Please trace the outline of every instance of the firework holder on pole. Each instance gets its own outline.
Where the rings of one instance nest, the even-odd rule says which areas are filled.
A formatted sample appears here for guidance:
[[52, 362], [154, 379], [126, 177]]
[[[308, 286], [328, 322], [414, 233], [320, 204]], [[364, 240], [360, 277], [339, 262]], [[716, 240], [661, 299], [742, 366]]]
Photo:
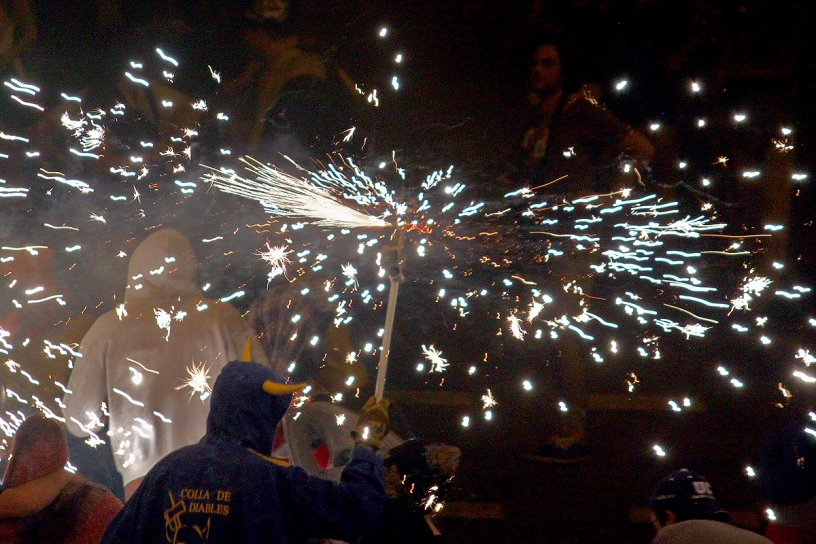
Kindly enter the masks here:
[[386, 317], [375, 388], [375, 396], [378, 402], [383, 398], [390, 348], [398, 295], [399, 285], [404, 279], [402, 272], [402, 265], [401, 252], [404, 236], [404, 230], [400, 229], [397, 240], [397, 262], [389, 271], [390, 286], [389, 291], [389, 296], [386, 309]]

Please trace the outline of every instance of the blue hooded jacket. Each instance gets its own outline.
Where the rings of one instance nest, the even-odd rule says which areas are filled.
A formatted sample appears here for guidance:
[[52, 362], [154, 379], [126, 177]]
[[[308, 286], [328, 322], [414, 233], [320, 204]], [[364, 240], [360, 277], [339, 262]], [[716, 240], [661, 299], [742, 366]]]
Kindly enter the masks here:
[[147, 475], [136, 492], [108, 528], [102, 542], [119, 544], [156, 543], [261, 543], [292, 544], [305, 541], [307, 537], [329, 538], [353, 541], [377, 523], [385, 501], [382, 460], [371, 451], [362, 447], [355, 448], [351, 461], [344, 470], [339, 484], [309, 476], [300, 467], [283, 467], [269, 460], [276, 426], [289, 406], [291, 395], [272, 395], [262, 390], [266, 381], [283, 383], [282, 377], [267, 367], [255, 363], [234, 361], [225, 366], [214, 385], [206, 435], [199, 443], [173, 452], [159, 462]]

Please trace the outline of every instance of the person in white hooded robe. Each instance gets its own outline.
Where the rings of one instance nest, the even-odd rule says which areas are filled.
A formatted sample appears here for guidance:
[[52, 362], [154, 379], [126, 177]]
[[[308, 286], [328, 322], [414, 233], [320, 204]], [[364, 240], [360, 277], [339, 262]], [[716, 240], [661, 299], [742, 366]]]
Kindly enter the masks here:
[[[63, 400], [67, 428], [76, 436], [88, 436], [91, 443], [109, 439], [118, 471], [123, 475], [126, 499], [135, 492], [144, 475], [164, 456], [181, 447], [196, 443], [205, 435], [211, 385], [228, 361], [240, 359], [252, 331], [234, 307], [218, 300], [204, 298], [196, 284], [197, 264], [192, 246], [183, 235], [172, 229], [163, 229], [150, 235], [134, 251], [128, 267], [128, 282], [123, 304], [101, 316], [84, 337]], [[250, 343], [252, 360], [269, 364], [260, 345], [254, 337]], [[109, 437], [97, 436], [108, 416]]]

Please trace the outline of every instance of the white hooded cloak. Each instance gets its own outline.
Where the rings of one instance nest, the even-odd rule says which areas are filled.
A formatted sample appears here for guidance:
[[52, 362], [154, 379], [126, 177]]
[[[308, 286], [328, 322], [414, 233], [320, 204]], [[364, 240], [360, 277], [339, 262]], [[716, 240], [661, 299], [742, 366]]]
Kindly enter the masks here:
[[[210, 404], [209, 391], [220, 371], [230, 361], [240, 359], [251, 330], [236, 309], [227, 303], [203, 297], [195, 283], [197, 264], [190, 242], [176, 230], [164, 229], [151, 235], [138, 246], [130, 259], [124, 305], [101, 316], [84, 337], [63, 400], [67, 427], [75, 436], [94, 436], [108, 416], [109, 436], [98, 436], [111, 444], [116, 464], [125, 484], [142, 477], [164, 456], [181, 447], [196, 443], [204, 436]], [[257, 339], [252, 342], [253, 361], [268, 364]]]

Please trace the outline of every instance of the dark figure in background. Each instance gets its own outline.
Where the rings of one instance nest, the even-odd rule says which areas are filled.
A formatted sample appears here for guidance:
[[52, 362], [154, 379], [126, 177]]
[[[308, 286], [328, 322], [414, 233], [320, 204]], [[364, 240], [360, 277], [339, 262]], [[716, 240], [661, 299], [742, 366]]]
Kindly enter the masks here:
[[786, 421], [783, 426], [772, 430], [763, 440], [756, 484], [761, 496], [772, 501], [772, 509], [776, 517], [769, 522], [764, 535], [776, 544], [800, 544], [816, 542], [816, 442], [808, 432], [812, 421], [811, 417], [806, 414], [812, 413], [812, 407], [806, 406], [801, 415]]
[[[575, 69], [574, 50], [558, 32], [545, 32], [533, 41], [531, 62], [528, 75], [528, 95], [531, 117], [519, 144], [514, 169], [498, 180], [505, 192], [526, 187], [541, 195], [552, 195], [546, 201], [567, 202], [592, 194], [606, 194], [637, 183], [632, 172], [647, 169], [655, 150], [648, 140], [598, 104], [583, 87]], [[526, 456], [530, 460], [545, 462], [572, 462], [588, 457], [585, 435], [586, 404], [585, 365], [579, 339], [570, 332], [562, 335], [556, 368], [567, 408], [560, 411], [560, 427], [543, 446]], [[582, 293], [591, 294], [594, 274], [589, 266], [594, 257], [587, 252], [579, 252], [552, 264], [555, 289], [572, 281]], [[545, 368], [544, 353], [513, 352], [512, 340], [508, 340], [511, 358], [531, 359], [528, 366], [537, 370]]]
[[18, 77], [24, 77], [23, 67], [20, 61], [20, 56], [37, 38], [37, 32], [35, 19], [29, 4], [28, 0], [1, 0], [0, 5], [0, 75], [11, 71]]
[[[30, 68], [28, 61], [32, 44], [37, 40], [37, 30], [35, 17], [30, 7], [28, 0], [0, 0], [0, 78], [6, 81], [10, 78], [25, 79]], [[19, 104], [6, 96], [0, 99], [0, 130], [19, 130], [31, 125], [35, 116], [25, 107], [21, 108]], [[8, 177], [10, 173], [6, 166], [4, 178]]]
[[703, 477], [687, 469], [682, 469], [669, 475], [658, 483], [650, 500], [653, 524], [658, 531], [653, 540], [653, 544], [771, 544], [770, 540], [756, 533], [730, 525], [730, 515], [719, 507], [709, 482]]
[[513, 172], [501, 178], [500, 182], [507, 188], [516, 188], [525, 184], [532, 186], [548, 185], [561, 177], [547, 192], [575, 198], [589, 194], [610, 192], [613, 188], [613, 181], [620, 173], [621, 160], [626, 157], [638, 164], [646, 164], [653, 158], [654, 148], [647, 138], [621, 121], [616, 116], [599, 105], [583, 86], [575, 70], [574, 51], [563, 37], [555, 32], [547, 32], [535, 37], [528, 77], [528, 97], [531, 119], [521, 139]]
[[122, 507], [122, 503], [104, 487], [88, 483], [81, 476], [65, 477], [61, 473], [69, 458], [65, 432], [59, 423], [37, 413], [28, 417], [20, 426], [14, 438], [11, 459], [4, 475], [3, 485], [12, 488], [22, 487], [28, 483], [56, 473], [55, 480], [66, 480], [55, 499], [37, 511], [25, 517], [8, 519], [0, 523], [0, 542], [9, 543], [46, 542], [58, 544], [82, 544], [99, 542], [108, 524]]
[[233, 107], [234, 135], [250, 154], [266, 150], [284, 153], [299, 161], [310, 154], [302, 152], [310, 146], [318, 144], [324, 149], [329, 150], [332, 138], [351, 126], [349, 122], [356, 95], [354, 83], [346, 72], [307, 48], [300, 42], [297, 31], [297, 3], [292, 0], [254, 0], [244, 16], [241, 38], [249, 54], [249, 60], [240, 75], [224, 87], [230, 103]]
[[375, 452], [388, 429], [387, 401], [374, 402], [373, 398], [364, 407], [354, 433], [356, 445], [350, 462], [343, 471], [340, 484], [308, 476], [302, 468], [281, 466], [270, 458], [276, 427], [288, 408], [294, 391], [303, 385], [285, 385], [280, 374], [258, 363], [234, 361], [224, 367], [214, 385], [206, 435], [198, 444], [182, 448], [164, 458], [147, 475], [136, 493], [109, 527], [102, 542], [131, 544], [161, 542], [257, 543], [264, 542], [296, 544], [310, 537], [342, 539], [352, 541], [373, 528], [379, 519], [385, 500], [383, 464]]
[[[333, 324], [334, 308], [326, 299], [330, 297], [325, 284], [301, 279], [292, 282], [280, 278], [253, 301], [247, 318], [270, 361], [278, 361], [287, 366], [286, 373], [296, 379], [317, 386], [319, 394], [349, 393], [370, 383], [365, 365], [349, 363], [348, 355], [354, 352], [347, 325]], [[304, 286], [309, 288], [309, 294], [303, 295]], [[279, 367], [279, 371], [283, 372], [285, 367]]]

